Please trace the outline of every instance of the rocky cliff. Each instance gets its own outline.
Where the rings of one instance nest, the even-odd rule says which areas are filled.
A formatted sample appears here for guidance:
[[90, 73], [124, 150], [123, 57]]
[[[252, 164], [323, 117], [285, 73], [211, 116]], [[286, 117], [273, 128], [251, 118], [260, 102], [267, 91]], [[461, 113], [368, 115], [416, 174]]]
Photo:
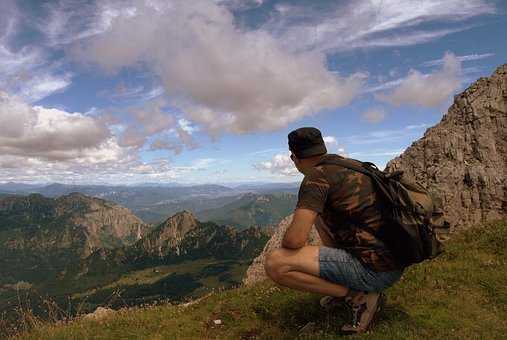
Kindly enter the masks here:
[[26, 196], [8, 196], [0, 199], [0, 267], [3, 275], [0, 279], [0, 283], [21, 280], [33, 282], [41, 281], [53, 276], [65, 275], [71, 270], [75, 270], [80, 261], [99, 249], [111, 249], [116, 247], [130, 245], [145, 235], [149, 227], [127, 209], [114, 203], [76, 193], [49, 199], [37, 193]]
[[92, 252], [100, 248], [112, 248], [133, 243], [145, 235], [149, 227], [138, 218], [128, 209], [114, 203], [97, 198], [93, 198], [79, 193], [73, 193], [55, 198], [48, 198], [36, 193], [26, 196], [8, 196], [0, 200], [0, 231], [12, 231], [8, 236], [22, 248], [24, 245], [44, 251], [48, 247], [64, 248], [68, 242], [58, 241], [64, 235], [71, 234], [73, 240], [81, 243], [72, 245], [75, 250], [79, 250], [82, 258], [86, 257]]
[[507, 214], [507, 183], [506, 179], [507, 157], [507, 63], [497, 69], [491, 77], [479, 79], [462, 93], [455, 96], [454, 102], [437, 125], [427, 130], [422, 138], [411, 145], [403, 154], [389, 162], [386, 171], [404, 170], [405, 174], [425, 185], [443, 205], [445, 218], [451, 223], [451, 230], [498, 219]]
[[[268, 238], [268, 234], [260, 228], [254, 227], [243, 230], [239, 230], [233, 226], [220, 225], [212, 222], [201, 222], [190, 212], [185, 210], [175, 214], [157, 226], [144, 237], [132, 245], [118, 250], [125, 258], [124, 262], [136, 263], [140, 261], [145, 264], [150, 261], [177, 262], [185, 259], [190, 260], [209, 257], [222, 258], [253, 258]], [[114, 250], [105, 256], [116, 256]]]
[[86, 237], [86, 250], [81, 257], [86, 257], [96, 250], [103, 248], [112, 248], [132, 244], [143, 237], [150, 228], [127, 208], [109, 201], [87, 196], [80, 193], [72, 193], [56, 199], [57, 204], [56, 208], [60, 215], [67, 214], [72, 211], [76, 212], [81, 208], [83, 213], [75, 213], [70, 216], [69, 222], [82, 230]]
[[142, 240], [137, 244], [146, 252], [156, 254], [160, 257], [166, 256], [169, 250], [173, 250], [178, 256], [180, 253], [180, 245], [187, 233], [192, 230], [198, 227], [199, 221], [195, 218], [191, 212], [184, 210], [172, 216], [159, 225], [153, 230]]

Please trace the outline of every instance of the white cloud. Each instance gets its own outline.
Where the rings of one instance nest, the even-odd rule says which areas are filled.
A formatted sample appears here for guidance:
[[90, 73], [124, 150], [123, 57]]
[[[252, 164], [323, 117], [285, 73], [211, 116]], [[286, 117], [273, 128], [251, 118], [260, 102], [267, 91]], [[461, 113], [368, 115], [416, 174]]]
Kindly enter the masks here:
[[266, 153], [270, 153], [276, 151], [282, 151], [287, 149], [285, 148], [270, 148], [268, 149], [260, 150], [252, 152], [247, 154], [249, 156], [253, 156]]
[[[130, 107], [125, 110], [130, 119], [124, 126], [120, 139], [120, 145], [140, 148], [144, 146], [149, 137], [154, 136], [159, 136], [151, 145], [151, 150], [162, 149], [169, 149], [175, 151], [177, 154], [181, 152], [180, 148], [174, 146], [174, 142], [164, 141], [161, 133], [176, 129], [182, 129], [177, 126], [178, 122], [172, 113], [166, 111], [165, 107], [166, 103], [164, 99], [155, 99], [136, 106]], [[180, 139], [185, 142], [188, 140], [187, 136], [180, 133]]]
[[361, 118], [365, 121], [369, 123], [374, 123], [372, 124], [378, 123], [384, 120], [386, 115], [385, 111], [381, 108], [372, 108], [362, 113], [361, 114]]
[[0, 152], [5, 155], [14, 155], [44, 158], [50, 160], [62, 160], [93, 156], [96, 152], [100, 153], [101, 144], [108, 142], [111, 135], [109, 130], [100, 120], [77, 113], [70, 113], [56, 109], [52, 109], [39, 106], [31, 106], [19, 99], [0, 92]]
[[61, 65], [57, 62], [51, 62], [47, 53], [42, 47], [38, 47], [33, 44], [25, 46], [17, 46], [13, 47], [16, 41], [14, 39], [21, 29], [23, 15], [17, 7], [15, 2], [6, 0], [1, 2], [0, 9], [0, 90], [21, 96], [26, 101], [31, 102], [35, 102], [56, 92], [61, 91], [70, 85], [72, 75], [69, 73], [63, 73], [56, 71]]
[[26, 100], [30, 102], [35, 102], [50, 95], [54, 93], [60, 92], [66, 89], [71, 83], [71, 74], [65, 74], [61, 76], [57, 76], [53, 74], [47, 73], [37, 74], [36, 72], [30, 80], [24, 82], [19, 87], [18, 95], [22, 96]]
[[364, 88], [363, 92], [365, 93], [369, 93], [387, 90], [387, 89], [391, 89], [397, 86], [405, 79], [402, 78], [398, 78], [400, 79], [396, 79], [385, 82], [378, 85], [373, 86], [365, 88]]
[[356, 135], [352, 135], [340, 137], [340, 140], [346, 145], [364, 145], [371, 144], [373, 145], [378, 144], [395, 142], [403, 139], [408, 140], [414, 140], [422, 135], [421, 131], [428, 125], [424, 124], [419, 124], [417, 125], [409, 125], [403, 128], [398, 129], [394, 129], [378, 130], [370, 132], [363, 134]]
[[412, 69], [409, 73], [391, 93], [385, 93], [376, 95], [378, 99], [398, 106], [404, 104], [408, 104], [429, 107], [439, 106], [448, 100], [451, 95], [458, 89], [461, 83], [461, 78], [462, 72], [460, 62], [452, 53], [446, 53], [444, 57], [444, 62], [441, 70], [438, 70], [428, 75], [424, 74]]
[[299, 174], [299, 172], [290, 158], [290, 152], [275, 154], [271, 160], [259, 162], [253, 165], [255, 169], [263, 171], [268, 171], [271, 173], [280, 175], [285, 176], [295, 176]]
[[323, 139], [326, 146], [327, 152], [328, 153], [336, 154], [340, 155], [344, 157], [347, 157], [347, 152], [345, 151], [345, 147], [339, 144], [337, 140], [334, 136], [324, 136]]
[[[283, 6], [283, 10], [278, 12], [264, 27], [280, 36], [285, 43], [287, 48], [298, 50], [316, 50], [342, 52], [360, 48], [405, 46], [423, 43], [437, 39], [447, 35], [470, 28], [471, 26], [460, 24], [470, 18], [497, 12], [495, 5], [482, 0], [428, 0], [424, 1], [414, 0], [399, 1], [395, 0], [359, 0], [346, 3], [340, 2], [329, 2], [327, 6], [320, 3], [314, 6], [310, 4]], [[439, 29], [431, 28], [434, 23], [444, 22], [452, 28]]]
[[329, 72], [325, 67], [323, 54], [309, 53], [292, 54], [283, 49], [278, 41], [265, 31], [245, 31], [237, 29], [232, 15], [226, 8], [210, 2], [200, 1], [176, 1], [169, 4], [153, 1], [149, 2], [135, 1], [135, 12], [127, 15], [120, 13], [111, 20], [109, 29], [88, 39], [80, 55], [83, 60], [94, 61], [109, 70], [132, 66], [142, 63], [148, 66], [162, 81], [168, 94], [174, 98], [177, 106], [184, 111], [188, 119], [201, 126], [212, 135], [219, 135], [227, 131], [237, 133], [274, 130], [323, 109], [346, 105], [353, 99], [363, 80], [356, 76], [342, 78]]
[[337, 142], [335, 137], [333, 136], [324, 136], [323, 138], [324, 144], [325, 142], [326, 147], [332, 147], [337, 145]]
[[131, 16], [135, 15], [135, 8], [127, 6], [119, 6], [121, 1], [108, 1], [86, 2], [78, 0], [66, 0], [64, 1], [57, 1], [48, 3], [44, 6], [48, 13], [48, 17], [36, 17], [33, 23], [44, 35], [46, 39], [46, 44], [53, 47], [57, 47], [94, 36], [102, 33], [110, 29], [113, 21], [119, 16]]
[[199, 130], [198, 127], [194, 126], [192, 126], [190, 122], [187, 120], [183, 118], [178, 119], [178, 123], [182, 130], [190, 134], [194, 133], [194, 132]]
[[185, 172], [192, 171], [192, 169], [177, 169], [170, 167], [167, 161], [152, 162], [148, 164], [141, 162], [137, 150], [129, 147], [121, 147], [117, 141], [117, 137], [110, 132], [107, 123], [114, 120], [107, 116], [89, 116], [79, 113], [71, 113], [57, 109], [29, 105], [18, 98], [10, 96], [5, 93], [0, 93], [0, 180], [5, 181], [52, 182], [74, 182], [85, 183], [96, 182], [125, 183], [131, 181], [145, 181], [147, 176], [151, 179], [165, 179], [174, 178]]
[[405, 127], [405, 128], [409, 130], [418, 129], [424, 128], [428, 126], [428, 124], [422, 123], [423, 124], [409, 125]]
[[[475, 54], [459, 56], [456, 56], [456, 59], [462, 62], [472, 61], [479, 60], [491, 57], [495, 55], [494, 53], [486, 53], [484, 54]], [[440, 58], [442, 59], [438, 59], [427, 61], [421, 64], [423, 66], [431, 67], [432, 66], [439, 66], [444, 64], [445, 60], [445, 58]]]

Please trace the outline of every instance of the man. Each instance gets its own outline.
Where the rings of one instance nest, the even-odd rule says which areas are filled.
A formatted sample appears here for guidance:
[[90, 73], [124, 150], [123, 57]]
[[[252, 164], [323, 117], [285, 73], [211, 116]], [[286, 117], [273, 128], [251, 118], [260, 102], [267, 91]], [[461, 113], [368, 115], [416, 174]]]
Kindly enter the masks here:
[[[324, 161], [343, 156], [328, 154], [320, 130], [310, 127], [303, 127], [293, 131], [287, 136], [291, 157], [297, 169], [305, 175], [299, 189], [298, 200], [292, 221], [282, 240], [282, 247], [271, 252], [266, 258], [265, 267], [267, 275], [277, 283], [294, 289], [319, 293], [326, 295], [321, 301], [322, 305], [328, 305], [343, 300], [352, 308], [353, 319], [351, 323], [343, 326], [342, 331], [348, 333], [360, 333], [369, 329], [382, 304], [383, 296], [381, 292], [395, 283], [401, 277], [403, 269], [382, 242], [373, 235], [383, 224], [380, 205], [374, 186], [370, 178], [363, 174], [335, 164], [318, 164]], [[314, 223], [322, 241], [322, 246], [306, 246], [309, 233]]]

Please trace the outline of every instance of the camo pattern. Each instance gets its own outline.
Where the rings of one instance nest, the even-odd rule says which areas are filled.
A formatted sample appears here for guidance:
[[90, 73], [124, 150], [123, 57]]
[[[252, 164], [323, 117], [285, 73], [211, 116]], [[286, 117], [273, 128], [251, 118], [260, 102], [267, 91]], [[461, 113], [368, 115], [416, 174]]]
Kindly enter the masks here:
[[[365, 175], [338, 165], [325, 164], [314, 167], [304, 178], [300, 186], [296, 208], [307, 208], [319, 213], [333, 236], [336, 247], [346, 250], [356, 257], [366, 266], [377, 272], [389, 271], [400, 269], [391, 253], [382, 242], [373, 235], [383, 224], [381, 210], [377, 198], [377, 194], [369, 177]], [[322, 157], [342, 157], [332, 154], [328, 154]]]

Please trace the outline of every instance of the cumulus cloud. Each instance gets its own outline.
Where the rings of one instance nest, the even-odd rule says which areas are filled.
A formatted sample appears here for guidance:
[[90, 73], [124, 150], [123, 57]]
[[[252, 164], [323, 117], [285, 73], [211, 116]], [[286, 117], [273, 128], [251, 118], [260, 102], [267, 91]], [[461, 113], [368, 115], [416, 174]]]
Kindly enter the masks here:
[[171, 136], [159, 136], [153, 140], [150, 146], [149, 150], [168, 150], [172, 151], [177, 155], [182, 152], [184, 147], [190, 150], [200, 147], [196, 140], [192, 137], [191, 133], [186, 130], [180, 126], [178, 126], [169, 130], [176, 138], [171, 138]]
[[[284, 176], [288, 176], [292, 177], [300, 174], [290, 157], [291, 152], [287, 150], [287, 152], [275, 154], [270, 160], [258, 162], [252, 165], [255, 169], [263, 171], [268, 171], [273, 174]], [[347, 153], [344, 147], [339, 144], [337, 140], [334, 136], [323, 136], [323, 139], [326, 146], [327, 152], [340, 155], [347, 158]], [[265, 150], [252, 153], [251, 155], [256, 154], [272, 151], [273, 149]]]
[[385, 102], [398, 106], [404, 104], [409, 104], [430, 107], [434, 107], [439, 106], [448, 100], [450, 96], [457, 91], [461, 83], [461, 62], [451, 53], [446, 53], [443, 59], [444, 60], [442, 68], [430, 74], [423, 74], [416, 70], [412, 69], [409, 73], [391, 93], [378, 94], [377, 98]]
[[340, 155], [344, 157], [347, 157], [347, 152], [345, 151], [345, 147], [339, 144], [337, 140], [334, 136], [324, 136], [323, 139], [328, 153], [332, 153]]
[[361, 119], [369, 123], [374, 123], [372, 124], [378, 123], [384, 120], [386, 115], [385, 111], [381, 108], [372, 108], [362, 113], [361, 114]]
[[76, 181], [84, 183], [90, 182], [89, 174], [94, 174], [93, 181], [98, 182], [124, 183], [135, 178], [139, 179], [138, 175], [149, 173], [150, 178], [173, 178], [189, 169], [174, 169], [165, 162], [160, 162], [143, 166], [136, 149], [120, 146], [115, 135], [110, 130], [107, 124], [117, 122], [107, 115], [91, 116], [78, 113], [72, 113], [57, 109], [31, 105], [18, 98], [2, 92], [0, 96], [0, 181], [28, 181], [33, 182], [62, 181], [67, 182]]
[[171, 114], [162, 109], [166, 103], [162, 100], [154, 100], [143, 104], [144, 105], [128, 108], [126, 111], [131, 120], [121, 136], [120, 141], [120, 145], [125, 146], [130, 146], [138, 148], [143, 146], [149, 136], [156, 134], [169, 129], [176, 125], [176, 118]]
[[286, 176], [295, 176], [299, 174], [299, 172], [290, 158], [290, 151], [283, 153], [275, 154], [270, 161], [264, 161], [257, 163], [253, 165], [255, 169], [263, 171], [268, 171], [273, 174], [276, 174]]
[[104, 143], [108, 143], [111, 136], [110, 131], [104, 123], [97, 119], [78, 113], [70, 113], [56, 109], [52, 109], [39, 106], [31, 106], [18, 98], [10, 96], [5, 93], [0, 93], [0, 152], [5, 155], [15, 155], [44, 158], [50, 160], [63, 160], [88, 156], [87, 152], [100, 149]]
[[233, 16], [227, 8], [212, 2], [200, 1], [175, 1], [170, 3], [151, 1], [134, 1], [128, 14], [117, 11], [117, 16], [111, 18], [109, 29], [88, 39], [78, 55], [82, 60], [94, 62], [109, 70], [143, 64], [147, 66], [161, 79], [167, 93], [174, 99], [177, 106], [184, 111], [188, 119], [201, 126], [214, 137], [224, 132], [243, 133], [255, 131], [268, 131], [283, 127], [292, 122], [325, 108], [338, 107], [348, 104], [357, 93], [362, 83], [362, 78], [357, 76], [342, 78], [326, 70], [323, 54], [310, 52], [296, 54], [287, 52], [273, 36], [263, 30], [249, 31], [239, 30], [235, 25]]

